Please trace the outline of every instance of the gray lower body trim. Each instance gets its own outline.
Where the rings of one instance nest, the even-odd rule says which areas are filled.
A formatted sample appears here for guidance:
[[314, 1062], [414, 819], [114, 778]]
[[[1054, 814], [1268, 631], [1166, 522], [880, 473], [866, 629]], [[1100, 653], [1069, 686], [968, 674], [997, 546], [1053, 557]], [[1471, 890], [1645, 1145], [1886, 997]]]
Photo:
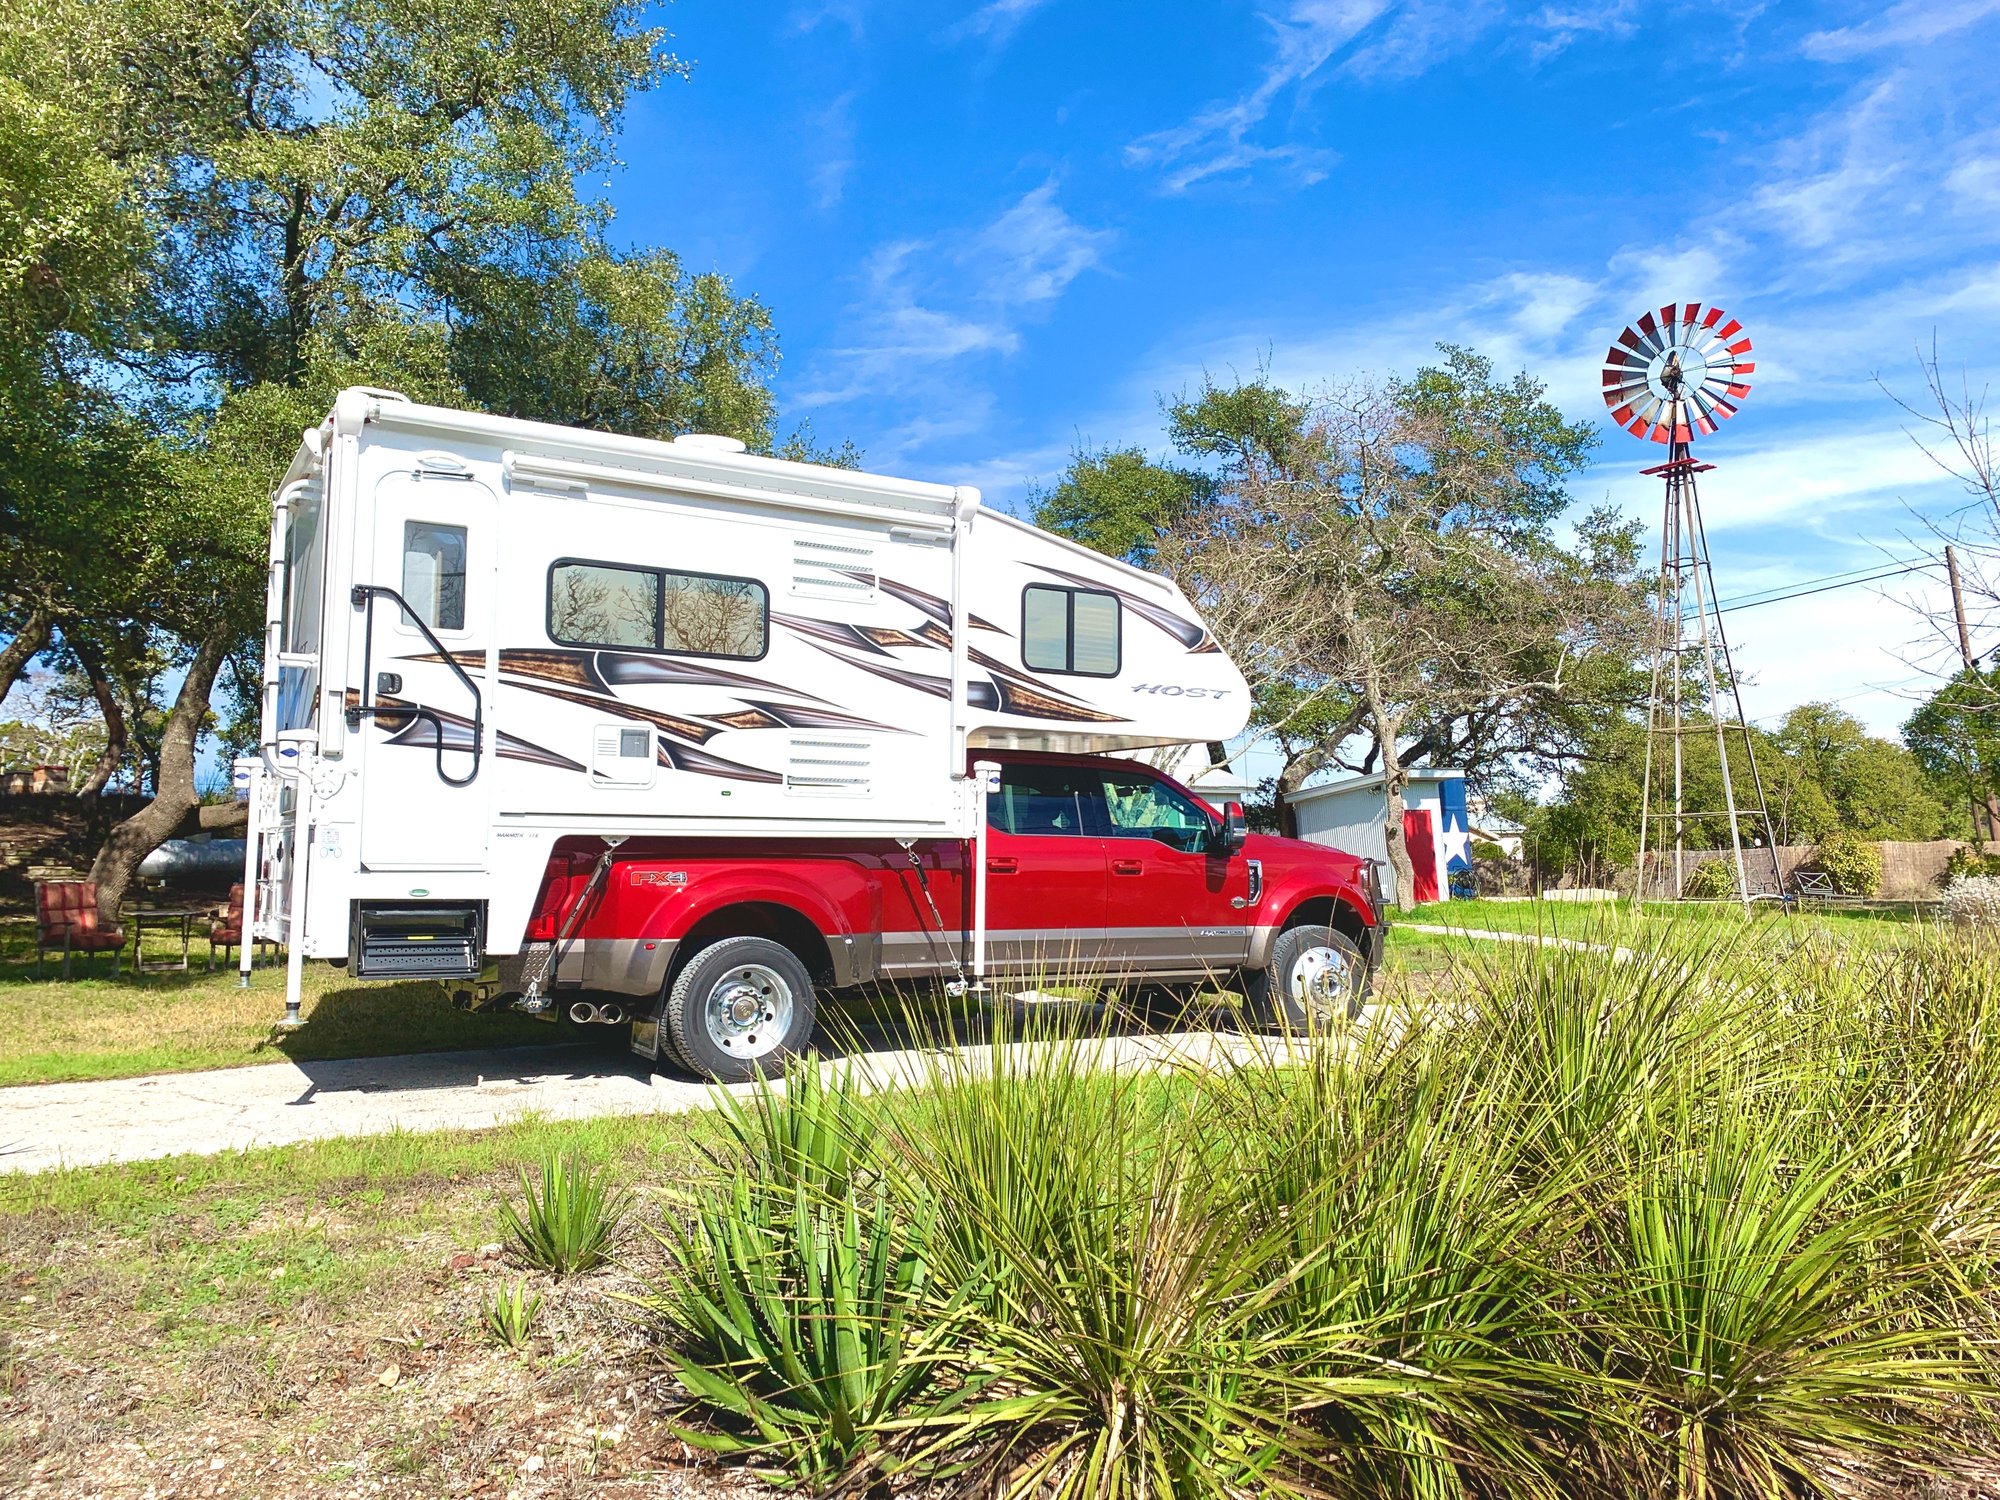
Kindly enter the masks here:
[[637, 997], [657, 997], [663, 988], [676, 946], [674, 940], [628, 939], [585, 939], [574, 942], [563, 956], [557, 972], [557, 982], [563, 986]]
[[[1226, 978], [1245, 964], [1245, 928], [1198, 929], [1185, 926], [995, 930], [988, 933], [988, 971], [999, 975], [1033, 976], [1063, 973], [1103, 977]], [[954, 934], [903, 932], [882, 935], [880, 972], [884, 978], [950, 975], [970, 963], [970, 944]]]

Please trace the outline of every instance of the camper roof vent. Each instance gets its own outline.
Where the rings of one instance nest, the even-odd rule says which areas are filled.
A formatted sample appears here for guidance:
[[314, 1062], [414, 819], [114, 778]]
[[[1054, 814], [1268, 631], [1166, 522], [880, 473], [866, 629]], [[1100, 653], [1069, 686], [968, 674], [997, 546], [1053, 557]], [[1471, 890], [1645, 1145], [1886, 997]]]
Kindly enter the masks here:
[[717, 453], [742, 453], [747, 452], [745, 442], [735, 438], [721, 435], [696, 433], [679, 435], [673, 439], [673, 446]]

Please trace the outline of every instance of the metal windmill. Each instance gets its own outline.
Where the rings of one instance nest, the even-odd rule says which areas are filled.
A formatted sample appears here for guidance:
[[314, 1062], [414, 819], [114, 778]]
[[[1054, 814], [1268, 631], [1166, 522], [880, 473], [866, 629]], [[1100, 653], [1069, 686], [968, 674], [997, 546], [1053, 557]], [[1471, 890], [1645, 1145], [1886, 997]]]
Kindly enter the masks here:
[[[1693, 435], [1711, 435], [1749, 391], [1751, 340], [1721, 309], [1686, 302], [1647, 312], [1623, 331], [1608, 352], [1602, 374], [1603, 394], [1615, 420], [1635, 436], [1668, 445], [1668, 460], [1641, 472], [1663, 478], [1665, 487], [1639, 843], [1638, 895], [1645, 895], [1649, 848], [1661, 863], [1669, 837], [1673, 848], [1673, 896], [1680, 896], [1686, 877], [1686, 829], [1689, 822], [1722, 814], [1728, 822], [1736, 895], [1747, 907], [1753, 891], [1745, 860], [1743, 819], [1769, 850], [1775, 895], [1783, 892], [1776, 843], [1718, 604], [1695, 478], [1715, 467], [1693, 459]], [[1689, 735], [1714, 735], [1725, 807], [1690, 811], [1685, 804], [1685, 743]], [[1739, 789], [1755, 797], [1740, 803]], [[1737, 779], [1747, 768], [1749, 786]]]

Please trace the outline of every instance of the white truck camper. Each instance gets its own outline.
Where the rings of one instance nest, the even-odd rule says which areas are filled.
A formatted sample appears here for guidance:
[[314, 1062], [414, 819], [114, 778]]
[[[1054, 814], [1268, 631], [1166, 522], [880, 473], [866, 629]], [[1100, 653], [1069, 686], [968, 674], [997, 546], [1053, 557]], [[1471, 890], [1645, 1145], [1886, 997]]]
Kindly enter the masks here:
[[[1174, 584], [984, 507], [976, 490], [755, 457], [723, 437], [650, 441], [424, 406], [389, 391], [351, 388], [304, 438], [274, 496], [260, 742], [251, 769], [245, 919], [288, 952], [287, 1017], [296, 1024], [304, 959], [345, 963], [356, 979], [435, 978], [460, 988], [462, 1003], [547, 1008], [577, 920], [625, 846], [724, 841], [745, 862], [778, 847], [952, 848], [971, 877], [971, 930], [953, 951], [975, 982], [986, 969], [984, 794], [999, 779], [980, 751], [1097, 753], [1230, 738], [1246, 724], [1245, 679]], [[563, 845], [596, 856], [552, 937], [528, 936]], [[652, 985], [665, 962], [640, 937], [592, 961], [638, 964]], [[867, 978], [862, 965], [834, 963], [842, 978]]]

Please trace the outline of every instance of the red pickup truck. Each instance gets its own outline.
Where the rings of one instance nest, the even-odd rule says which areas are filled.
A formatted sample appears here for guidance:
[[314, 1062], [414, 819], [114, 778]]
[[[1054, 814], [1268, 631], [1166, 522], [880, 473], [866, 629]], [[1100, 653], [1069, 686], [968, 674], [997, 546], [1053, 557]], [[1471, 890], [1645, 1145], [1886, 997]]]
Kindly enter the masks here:
[[[745, 1078], [809, 1042], [819, 992], [880, 983], [967, 979], [975, 897], [965, 867], [968, 843], [632, 840], [608, 853], [600, 839], [566, 838], [551, 855], [527, 934], [530, 945], [557, 945], [555, 987], [572, 1020], [630, 1023], [633, 1051], [721, 1080]], [[1240, 986], [1266, 1017], [1301, 1025], [1308, 1016], [1359, 1010], [1381, 954], [1380, 890], [1369, 862], [1314, 843], [1246, 833], [1238, 805], [1217, 811], [1163, 773], [1126, 759], [980, 750], [1002, 769], [987, 806], [987, 975], [1013, 982], [1077, 974], [1110, 982], [1217, 981]]]

